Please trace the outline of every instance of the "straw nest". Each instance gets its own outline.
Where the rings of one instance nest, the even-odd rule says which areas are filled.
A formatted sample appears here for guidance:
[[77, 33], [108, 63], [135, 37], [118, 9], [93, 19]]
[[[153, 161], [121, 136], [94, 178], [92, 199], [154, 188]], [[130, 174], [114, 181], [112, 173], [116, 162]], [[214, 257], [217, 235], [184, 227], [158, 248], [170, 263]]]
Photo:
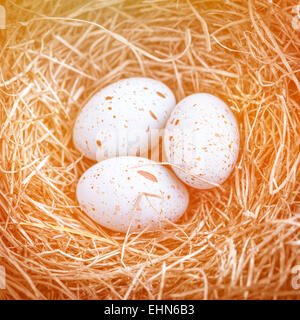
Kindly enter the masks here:
[[[94, 0], [90, 1], [7, 0], [4, 5], [7, 14], [6, 29], [1, 31], [0, 64], [0, 264], [6, 271], [6, 289], [0, 290], [0, 299], [298, 299], [300, 293], [294, 278], [300, 264], [299, 164], [300, 42], [298, 1], [245, 0], [153, 1]], [[93, 164], [75, 149], [72, 142], [72, 129], [76, 115], [93, 94], [103, 87], [119, 79], [134, 76], [146, 76], [163, 81], [173, 90], [178, 101], [188, 95], [197, 92], [211, 92], [226, 101], [238, 119], [241, 137], [240, 155], [234, 172], [222, 187], [204, 191], [190, 189], [191, 202], [188, 210], [177, 224], [159, 233], [133, 234], [125, 239], [123, 234], [110, 231], [96, 224], [81, 211], [75, 197], [76, 184], [82, 173]]]

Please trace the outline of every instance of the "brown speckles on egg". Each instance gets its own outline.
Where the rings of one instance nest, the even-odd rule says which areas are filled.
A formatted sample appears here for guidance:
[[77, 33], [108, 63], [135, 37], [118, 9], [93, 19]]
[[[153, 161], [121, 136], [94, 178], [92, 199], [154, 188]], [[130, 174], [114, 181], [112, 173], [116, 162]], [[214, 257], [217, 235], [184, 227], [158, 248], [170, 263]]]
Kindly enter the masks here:
[[164, 94], [158, 91], [157, 92], [156, 91], [157, 95], [165, 99], [166, 97]]
[[156, 115], [151, 111], [153, 110], [149, 110], [149, 112], [151, 116], [154, 120], [158, 120], [157, 119]]
[[[239, 144], [239, 138], [238, 127], [233, 115], [227, 105], [218, 98], [209, 94], [194, 94], [185, 98], [179, 102], [173, 111], [166, 125], [165, 138], [165, 152], [168, 162], [176, 161], [172, 167], [174, 171], [180, 179], [195, 188], [202, 189], [207, 189], [223, 182], [229, 175], [237, 159], [238, 149], [234, 146]], [[173, 135], [175, 143], [170, 142]], [[176, 132], [172, 127], [177, 124]], [[200, 172], [202, 176], [200, 179]]]
[[136, 172], [141, 175], [145, 178], [152, 181], [152, 182], [156, 182], [157, 183], [158, 181], [156, 177], [152, 174], [148, 172], [143, 170], [140, 170]]
[[[86, 203], [86, 207], [82, 209], [93, 219], [100, 224], [104, 226], [117, 231], [126, 232], [131, 223], [130, 232], [138, 230], [139, 226], [150, 226], [150, 230], [157, 230], [165, 225], [163, 216], [174, 222], [181, 216], [186, 209], [188, 204], [188, 194], [183, 184], [179, 182], [171, 171], [155, 162], [142, 158], [132, 157], [123, 157], [113, 158], [99, 162], [87, 170], [83, 175], [88, 178], [85, 182], [82, 178], [77, 187], [76, 193], [80, 204]], [[100, 193], [93, 193], [88, 190], [92, 183]], [[104, 172], [99, 180], [95, 178], [100, 170]], [[133, 220], [131, 218], [134, 210], [137, 210]], [[172, 201], [161, 201], [165, 199]], [[149, 180], [149, 184], [144, 182]]]
[[[133, 78], [123, 79], [109, 85], [101, 90], [93, 97], [88, 101], [79, 114], [74, 127], [74, 145], [83, 155], [93, 160], [100, 161], [106, 157], [98, 150], [95, 142], [99, 135], [101, 128], [109, 128], [110, 132], [122, 128], [129, 129], [133, 131], [137, 128], [137, 123], [145, 128], [153, 123], [153, 119], [158, 122], [155, 123], [156, 129], [162, 129], [170, 114], [175, 105], [175, 97], [169, 88], [161, 82], [153, 79], [140, 77], [142, 78]], [[120, 151], [119, 155], [129, 155], [133, 155], [139, 146], [144, 151], [149, 145], [147, 135], [141, 135], [141, 139], [135, 143], [139, 144], [136, 149], [134, 145], [127, 151], [125, 147]], [[101, 138], [104, 149], [110, 150], [106, 146], [111, 146], [115, 137], [108, 134], [102, 135]], [[89, 140], [89, 146], [84, 142]], [[126, 123], [125, 124], [125, 120], [130, 120]]]

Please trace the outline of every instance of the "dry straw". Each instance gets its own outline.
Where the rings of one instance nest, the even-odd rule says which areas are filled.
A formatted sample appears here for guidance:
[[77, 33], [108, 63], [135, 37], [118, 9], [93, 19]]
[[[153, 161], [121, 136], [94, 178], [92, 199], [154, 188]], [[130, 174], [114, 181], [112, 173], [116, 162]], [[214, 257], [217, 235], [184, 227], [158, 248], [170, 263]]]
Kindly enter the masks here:
[[[0, 67], [0, 264], [6, 271], [6, 290], [0, 290], [0, 299], [274, 299], [299, 298], [300, 294], [293, 281], [295, 267], [300, 264], [300, 249], [299, 176], [300, 32], [296, 30], [298, 1], [272, 0], [216, 0], [182, 1], [147, 0], [135, 1], [111, 0], [85, 1], [8, 0], [3, 2], [7, 13], [6, 30], [1, 30]], [[78, 207], [75, 197], [76, 184], [81, 174], [94, 163], [82, 157], [72, 144], [72, 126], [80, 109], [97, 90], [119, 79], [134, 76], [146, 76], [161, 80], [175, 92], [177, 101], [194, 92], [210, 92], [226, 101], [238, 119], [241, 136], [240, 155], [234, 172], [222, 187], [206, 191], [190, 190], [191, 204], [181, 220], [162, 232], [123, 235], [102, 228], [89, 219]]]

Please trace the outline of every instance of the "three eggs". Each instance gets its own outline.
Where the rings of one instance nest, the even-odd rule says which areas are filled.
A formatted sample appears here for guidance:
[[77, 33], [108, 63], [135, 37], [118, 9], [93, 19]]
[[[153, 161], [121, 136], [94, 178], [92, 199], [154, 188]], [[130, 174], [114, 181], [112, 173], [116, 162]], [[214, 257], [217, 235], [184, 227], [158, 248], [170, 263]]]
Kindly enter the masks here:
[[[177, 104], [173, 93], [166, 85], [159, 81], [148, 78], [128, 78], [116, 82], [104, 88], [94, 95], [81, 111], [76, 120], [73, 132], [74, 145], [83, 155], [98, 162], [83, 174], [78, 183], [76, 193], [79, 204], [86, 214], [98, 223], [112, 230], [123, 232], [133, 232], [145, 229], [149, 230], [157, 230], [169, 223], [176, 222], [187, 209], [189, 197], [185, 184], [198, 189], [209, 189], [222, 183], [227, 179], [234, 167], [239, 151], [239, 134], [237, 121], [228, 106], [220, 99], [210, 94], [199, 93], [188, 96]], [[172, 171], [158, 161], [162, 159], [171, 166]]]

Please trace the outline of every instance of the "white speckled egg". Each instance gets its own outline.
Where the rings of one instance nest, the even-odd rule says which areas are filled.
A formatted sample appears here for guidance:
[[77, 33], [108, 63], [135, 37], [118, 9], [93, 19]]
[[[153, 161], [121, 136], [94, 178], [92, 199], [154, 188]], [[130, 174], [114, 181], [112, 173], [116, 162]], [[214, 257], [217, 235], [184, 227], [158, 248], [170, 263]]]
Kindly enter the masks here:
[[124, 156], [117, 158], [112, 158], [99, 162], [87, 170], [81, 177], [78, 183], [76, 193], [78, 201], [83, 211], [99, 224], [115, 231], [126, 232], [130, 225], [130, 232], [138, 231], [148, 227], [148, 230], [157, 230], [167, 224], [167, 220], [174, 222], [184, 213], [188, 205], [189, 200], [189, 196], [185, 186], [170, 170], [156, 162], [140, 157]]
[[210, 94], [202, 93], [196, 93], [185, 98], [177, 104], [167, 122], [164, 138], [164, 147], [166, 160], [172, 164], [172, 168], [176, 174], [182, 181], [191, 186], [198, 189], [208, 189], [223, 183], [228, 177], [233, 169], [238, 156], [239, 148], [239, 133], [237, 121], [228, 106], [220, 99]]
[[176, 103], [175, 98], [172, 92], [166, 85], [159, 81], [148, 78], [137, 77], [120, 80], [104, 88], [91, 98], [87, 104], [83, 107], [76, 120], [73, 132], [73, 140], [76, 148], [84, 155], [90, 159], [100, 161], [107, 158], [126, 155], [142, 155], [146, 157], [150, 146], [150, 140], [149, 135], [151, 131], [151, 142], [156, 141], [153, 135], [158, 134], [156, 131], [163, 128], [170, 114]]

